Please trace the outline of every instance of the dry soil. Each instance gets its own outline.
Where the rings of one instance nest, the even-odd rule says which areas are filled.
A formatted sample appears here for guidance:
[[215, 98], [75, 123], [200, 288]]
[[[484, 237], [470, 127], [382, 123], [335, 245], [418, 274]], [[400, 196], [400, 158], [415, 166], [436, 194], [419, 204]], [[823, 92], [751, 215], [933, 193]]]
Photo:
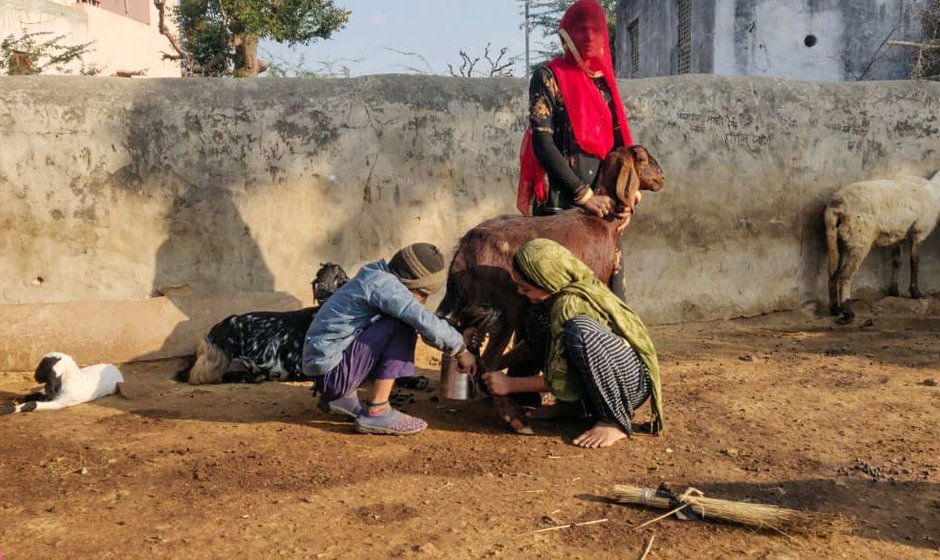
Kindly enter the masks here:
[[[638, 558], [655, 534], [648, 558], [940, 558], [940, 301], [890, 298], [858, 307], [858, 322], [842, 327], [814, 309], [737, 320], [658, 326], [651, 329], [659, 350], [666, 401], [667, 433], [660, 438], [637, 436], [604, 450], [580, 450], [567, 443], [583, 423], [537, 424], [535, 437], [509, 434], [485, 400], [463, 403], [436, 400], [435, 353], [421, 349], [419, 364], [432, 383], [426, 391], [405, 391], [398, 397], [408, 411], [428, 419], [431, 429], [411, 437], [366, 436], [314, 409], [307, 385], [300, 383], [190, 387], [170, 380], [181, 360], [123, 364], [130, 399], [115, 396], [62, 411], [0, 417], [0, 556], [7, 558], [423, 558]], [[633, 528], [659, 514], [653, 510], [610, 503], [606, 497], [617, 482], [653, 487], [665, 482], [678, 491], [690, 485], [713, 497], [760, 502], [842, 516], [851, 525], [831, 535], [781, 535], [722, 523], [663, 520], [637, 531]], [[33, 388], [30, 372], [0, 373], [0, 400]], [[601, 519], [603, 523], [539, 533], [538, 529]], [[649, 417], [646, 405], [637, 419]]]

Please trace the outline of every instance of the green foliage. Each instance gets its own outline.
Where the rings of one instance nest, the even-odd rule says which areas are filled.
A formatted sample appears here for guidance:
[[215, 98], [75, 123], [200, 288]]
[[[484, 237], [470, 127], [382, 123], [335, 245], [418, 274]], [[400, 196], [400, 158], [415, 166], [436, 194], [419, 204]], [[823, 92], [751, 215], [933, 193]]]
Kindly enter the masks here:
[[205, 76], [222, 76], [230, 73], [230, 62], [235, 53], [231, 45], [231, 36], [218, 2], [211, 0], [182, 0], [176, 8], [175, 19], [180, 35], [180, 42], [192, 58], [185, 63], [191, 66], [187, 71], [198, 73]]
[[220, 0], [223, 11], [244, 25], [245, 32], [259, 38], [268, 38], [280, 43], [305, 44], [313, 40], [329, 38], [334, 31], [342, 27], [347, 21], [349, 13], [343, 9], [335, 7], [332, 0]]
[[[333, 0], [181, 0], [174, 14], [179, 29], [181, 46], [191, 57], [189, 72], [209, 76], [220, 76], [238, 74], [241, 67], [256, 59], [257, 40], [263, 38], [289, 44], [306, 44], [317, 39], [325, 39], [344, 26], [350, 13], [334, 5]], [[250, 71], [241, 75], [255, 75]]]
[[92, 65], [86, 66], [81, 59], [91, 51], [92, 42], [74, 45], [63, 44], [66, 35], [53, 36], [52, 32], [29, 32], [24, 29], [20, 36], [9, 35], [0, 42], [0, 73], [11, 75], [23, 75], [40, 74], [51, 69], [60, 74], [70, 74], [75, 70], [74, 63], [79, 62], [79, 72], [83, 75], [95, 75], [101, 70]]
[[[529, 5], [529, 22], [531, 30], [541, 32], [542, 36], [551, 42], [549, 48], [537, 48], [533, 51], [545, 61], [561, 54], [562, 50], [557, 34], [559, 23], [567, 8], [572, 4], [574, 0], [518, 0], [521, 8], [521, 13], [524, 14], [526, 1]], [[606, 12], [610, 41], [611, 53], [617, 52], [614, 48], [616, 21], [616, 15], [618, 0], [598, 0]]]

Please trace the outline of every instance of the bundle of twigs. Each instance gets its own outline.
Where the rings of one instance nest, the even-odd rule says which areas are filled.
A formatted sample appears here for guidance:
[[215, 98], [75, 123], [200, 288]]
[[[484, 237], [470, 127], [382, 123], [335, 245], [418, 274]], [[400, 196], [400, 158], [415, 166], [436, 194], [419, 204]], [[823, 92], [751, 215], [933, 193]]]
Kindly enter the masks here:
[[693, 488], [689, 488], [680, 495], [674, 495], [662, 486], [657, 490], [629, 485], [615, 485], [612, 490], [613, 494], [612, 498], [615, 502], [650, 506], [654, 508], [671, 510], [666, 514], [647, 523], [666, 517], [675, 513], [681, 513], [688, 517], [705, 519], [714, 519], [742, 524], [760, 529], [767, 529], [785, 533], [828, 533], [835, 529], [837, 518], [828, 514], [812, 513], [764, 504], [732, 501], [705, 497], [703, 493]]

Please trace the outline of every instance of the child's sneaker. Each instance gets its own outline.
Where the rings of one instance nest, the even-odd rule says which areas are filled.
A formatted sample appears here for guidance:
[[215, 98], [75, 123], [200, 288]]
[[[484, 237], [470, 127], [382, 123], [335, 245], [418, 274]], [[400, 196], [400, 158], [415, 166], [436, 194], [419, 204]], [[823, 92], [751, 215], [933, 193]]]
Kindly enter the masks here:
[[355, 393], [331, 401], [321, 394], [317, 404], [319, 409], [329, 414], [334, 414], [343, 416], [350, 420], [355, 419], [363, 412], [363, 407]]
[[427, 428], [427, 422], [419, 418], [411, 416], [394, 409], [390, 405], [386, 405], [382, 411], [377, 413], [366, 410], [355, 419], [355, 427], [358, 432], [374, 434], [405, 435], [416, 434]]

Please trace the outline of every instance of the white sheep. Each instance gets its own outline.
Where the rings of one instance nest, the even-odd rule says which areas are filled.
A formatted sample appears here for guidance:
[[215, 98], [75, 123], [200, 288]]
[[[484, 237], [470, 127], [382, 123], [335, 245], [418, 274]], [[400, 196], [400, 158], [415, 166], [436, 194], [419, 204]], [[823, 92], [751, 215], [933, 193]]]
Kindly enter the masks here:
[[54, 410], [92, 401], [104, 396], [120, 392], [120, 385], [124, 380], [120, 370], [112, 364], [97, 364], [80, 369], [72, 357], [66, 354], [54, 352], [43, 357], [34, 374], [36, 382], [45, 384], [43, 388], [22, 398], [22, 402], [14, 406], [0, 407], [0, 415], [38, 410]]
[[918, 284], [918, 276], [920, 245], [934, 229], [940, 216], [940, 171], [929, 180], [912, 176], [889, 180], [875, 180], [858, 182], [847, 185], [835, 193], [826, 205], [824, 216], [828, 254], [830, 311], [834, 315], [842, 314], [841, 323], [849, 323], [855, 318], [850, 302], [852, 277], [873, 246], [885, 247], [894, 246], [892, 256], [892, 278], [887, 295], [899, 296], [899, 271], [901, 263], [901, 242], [907, 240], [910, 245], [910, 296], [916, 299], [922, 297]]

